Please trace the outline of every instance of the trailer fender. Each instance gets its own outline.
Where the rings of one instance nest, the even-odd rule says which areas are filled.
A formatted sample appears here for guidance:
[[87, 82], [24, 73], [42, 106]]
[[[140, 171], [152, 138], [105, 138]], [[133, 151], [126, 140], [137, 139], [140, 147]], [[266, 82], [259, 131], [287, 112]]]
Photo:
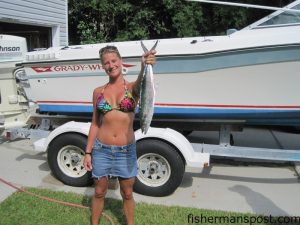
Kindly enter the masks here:
[[190, 142], [180, 133], [172, 129], [168, 128], [156, 128], [150, 127], [147, 133], [148, 134], [143, 134], [141, 130], [141, 129], [135, 131], [135, 137], [137, 142], [143, 139], [148, 139], [153, 138], [162, 140], [171, 144], [177, 148], [184, 158], [185, 161], [187, 166], [201, 168], [209, 165], [209, 153], [195, 152]]
[[48, 137], [37, 140], [39, 141], [34, 142], [34, 148], [36, 151], [45, 152], [47, 151], [48, 147], [52, 140], [53, 140], [60, 135], [66, 133], [79, 133], [85, 135], [83, 136], [88, 136], [90, 125], [90, 124], [91, 123], [70, 121], [58, 127], [49, 134]]

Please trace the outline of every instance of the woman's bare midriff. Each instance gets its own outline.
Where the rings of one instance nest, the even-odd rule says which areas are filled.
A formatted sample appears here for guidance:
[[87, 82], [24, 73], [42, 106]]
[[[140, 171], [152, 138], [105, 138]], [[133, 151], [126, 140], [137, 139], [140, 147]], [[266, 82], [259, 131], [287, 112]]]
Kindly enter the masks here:
[[132, 143], [136, 140], [135, 139], [133, 127], [134, 113], [132, 112], [127, 113], [116, 110], [111, 110], [113, 111], [108, 112], [104, 115], [102, 117], [101, 125], [98, 131], [97, 136], [98, 139], [102, 144], [121, 146], [127, 145]]

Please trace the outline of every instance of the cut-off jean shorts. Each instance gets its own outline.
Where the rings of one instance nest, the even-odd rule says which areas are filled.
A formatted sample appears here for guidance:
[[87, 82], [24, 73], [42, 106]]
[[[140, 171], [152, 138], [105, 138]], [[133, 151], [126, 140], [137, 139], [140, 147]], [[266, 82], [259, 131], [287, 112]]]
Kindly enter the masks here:
[[107, 145], [103, 144], [96, 138], [93, 148], [92, 155], [92, 177], [95, 179], [99, 179], [102, 177], [115, 176], [113, 177], [125, 178], [125, 179], [137, 176], [137, 164], [136, 147], [136, 143], [128, 144], [130, 145], [121, 146]]

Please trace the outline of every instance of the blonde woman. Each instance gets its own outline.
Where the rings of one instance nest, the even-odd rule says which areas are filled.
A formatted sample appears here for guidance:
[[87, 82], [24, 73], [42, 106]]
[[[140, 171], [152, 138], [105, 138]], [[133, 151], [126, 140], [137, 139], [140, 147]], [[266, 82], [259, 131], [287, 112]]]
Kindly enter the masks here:
[[88, 138], [86, 149], [86, 155], [84, 161], [85, 170], [92, 171], [92, 176], [95, 180], [95, 193], [92, 200], [92, 225], [98, 224], [104, 207], [104, 200], [108, 187], [108, 176], [114, 176], [119, 178], [120, 190], [123, 201], [124, 214], [128, 225], [134, 225], [134, 215], [135, 203], [133, 197], [133, 186], [137, 172], [137, 167], [136, 148], [133, 124], [135, 108], [137, 105], [140, 89], [140, 83], [144, 69], [144, 64], [155, 64], [155, 51], [151, 51], [146, 53], [142, 56], [141, 63], [142, 64], [140, 73], [136, 81], [132, 82], [126, 81], [122, 72], [122, 59], [118, 50], [115, 46], [106, 46], [99, 51], [100, 59], [103, 67], [109, 77], [109, 83], [95, 89], [93, 93], [93, 116]]

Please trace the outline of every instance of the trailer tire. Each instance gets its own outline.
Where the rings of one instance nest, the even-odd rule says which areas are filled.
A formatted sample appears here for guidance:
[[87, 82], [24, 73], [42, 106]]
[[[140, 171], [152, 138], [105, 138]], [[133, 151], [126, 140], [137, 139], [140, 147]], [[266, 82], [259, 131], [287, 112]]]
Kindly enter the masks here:
[[92, 184], [91, 173], [85, 170], [83, 166], [83, 162], [85, 154], [85, 150], [87, 138], [82, 135], [74, 133], [64, 134], [59, 136], [52, 141], [49, 146], [48, 153], [47, 157], [49, 166], [53, 174], [56, 178], [62, 182], [67, 185], [79, 187], [87, 186]]
[[185, 169], [184, 162], [180, 155], [174, 147], [169, 144], [165, 142], [160, 140], [147, 139], [137, 142], [137, 155], [139, 171], [136, 181], [134, 185], [134, 191], [141, 194], [151, 196], [166, 196], [172, 194], [177, 188], [181, 184]]

